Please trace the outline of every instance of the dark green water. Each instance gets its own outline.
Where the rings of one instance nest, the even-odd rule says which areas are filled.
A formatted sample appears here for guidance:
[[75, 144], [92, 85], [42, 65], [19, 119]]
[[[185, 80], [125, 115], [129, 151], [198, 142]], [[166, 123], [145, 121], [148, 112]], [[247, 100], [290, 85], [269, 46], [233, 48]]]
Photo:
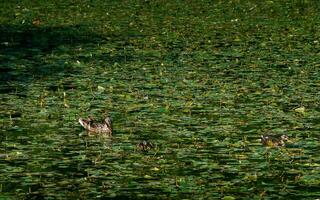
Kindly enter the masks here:
[[[320, 150], [319, 145], [320, 117], [320, 59], [320, 19], [320, 2], [303, 0], [288, 1], [124, 1], [45, 1], [35, 3], [27, 1], [0, 2], [0, 199], [104, 199], [109, 198], [184, 199], [320, 199]], [[90, 115], [100, 119], [109, 114], [113, 118], [114, 133], [112, 138], [88, 136], [78, 122], [78, 118]], [[268, 133], [288, 134], [290, 140], [284, 148], [266, 148], [259, 143], [260, 135]], [[139, 151], [135, 145], [144, 140], [152, 142], [155, 148], [147, 152]]]

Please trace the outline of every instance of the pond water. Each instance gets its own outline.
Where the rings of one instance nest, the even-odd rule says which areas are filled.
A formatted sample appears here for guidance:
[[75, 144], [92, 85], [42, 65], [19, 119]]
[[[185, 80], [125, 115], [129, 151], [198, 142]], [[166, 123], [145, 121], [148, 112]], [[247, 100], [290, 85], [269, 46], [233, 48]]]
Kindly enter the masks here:
[[[256, 1], [48, 1], [34, 3], [27, 1], [0, 3], [0, 163], [0, 199], [103, 199], [107, 198], [184, 199], [320, 199], [320, 150], [319, 145], [320, 117], [320, 78], [319, 71], [320, 33], [318, 29], [320, 24], [319, 3], [310, 1], [267, 1], [263, 3]], [[77, 120], [90, 115], [100, 120], [109, 115], [113, 121], [113, 138], [89, 136]], [[288, 134], [289, 140], [284, 148], [269, 148], [260, 144], [260, 135], [267, 134]], [[141, 151], [136, 145], [143, 141], [151, 142], [153, 146], [149, 151]]]

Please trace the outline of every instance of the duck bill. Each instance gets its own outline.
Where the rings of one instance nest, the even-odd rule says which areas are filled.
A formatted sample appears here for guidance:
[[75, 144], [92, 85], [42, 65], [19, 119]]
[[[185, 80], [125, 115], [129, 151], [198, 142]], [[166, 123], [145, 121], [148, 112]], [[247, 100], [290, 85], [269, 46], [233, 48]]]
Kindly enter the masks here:
[[84, 123], [82, 118], [79, 118], [78, 122], [82, 125], [80, 126], [84, 126]]
[[80, 118], [79, 120], [78, 120], [82, 127], [83, 126], [85, 129], [87, 127], [89, 122], [88, 121], [88, 120]]

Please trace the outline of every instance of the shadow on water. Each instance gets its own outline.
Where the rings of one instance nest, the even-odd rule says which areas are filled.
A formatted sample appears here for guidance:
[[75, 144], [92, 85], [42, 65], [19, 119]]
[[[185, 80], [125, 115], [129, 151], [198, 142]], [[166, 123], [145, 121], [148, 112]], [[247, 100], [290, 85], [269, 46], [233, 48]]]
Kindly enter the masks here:
[[[92, 32], [88, 27], [83, 25], [47, 27], [36, 26], [12, 25], [2, 24], [0, 27], [0, 68], [1, 72], [0, 77], [0, 93], [8, 93], [15, 89], [10, 87], [8, 84], [14, 82], [20, 85], [25, 85], [29, 83], [33, 80], [55, 75], [59, 73], [63, 73], [67, 74], [75, 71], [67, 63], [66, 55], [68, 55], [77, 48], [81, 48], [82, 45], [94, 45], [103, 41], [102, 37], [96, 33]], [[52, 63], [48, 59], [54, 59]]]

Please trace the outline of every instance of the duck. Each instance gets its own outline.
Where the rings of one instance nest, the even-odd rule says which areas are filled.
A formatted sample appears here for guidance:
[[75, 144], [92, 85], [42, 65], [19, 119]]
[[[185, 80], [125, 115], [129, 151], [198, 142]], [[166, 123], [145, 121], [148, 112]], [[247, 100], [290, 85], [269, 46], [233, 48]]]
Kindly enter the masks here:
[[260, 139], [261, 139], [261, 143], [265, 146], [274, 147], [284, 147], [286, 142], [289, 140], [288, 136], [284, 134], [279, 137], [274, 136], [270, 135], [262, 135]]
[[151, 142], [143, 140], [143, 141], [139, 143], [136, 145], [137, 149], [141, 150], [142, 151], [147, 151], [151, 150], [154, 146]]
[[94, 122], [94, 120], [90, 117], [86, 118], [79, 118], [79, 122], [83, 128], [84, 127], [88, 132], [92, 133], [103, 134], [103, 135], [112, 136], [112, 122], [110, 117], [106, 117], [102, 123]]

